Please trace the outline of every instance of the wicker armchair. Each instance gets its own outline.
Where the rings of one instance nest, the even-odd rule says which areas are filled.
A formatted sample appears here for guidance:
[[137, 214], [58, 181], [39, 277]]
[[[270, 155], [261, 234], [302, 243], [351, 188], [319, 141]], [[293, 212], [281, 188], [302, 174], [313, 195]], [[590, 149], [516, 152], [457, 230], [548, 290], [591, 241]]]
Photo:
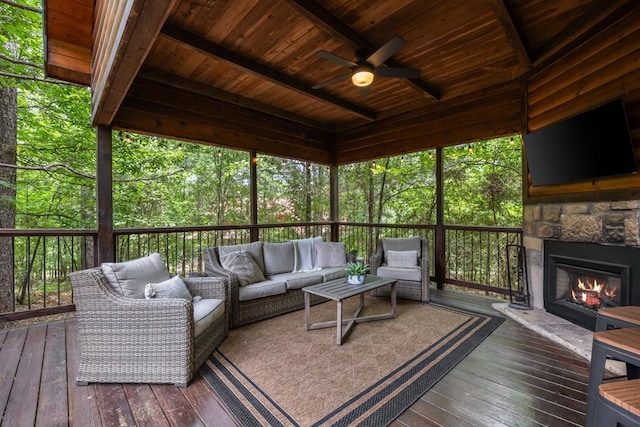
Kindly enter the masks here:
[[86, 385], [90, 382], [109, 383], [171, 383], [176, 386], [185, 387], [199, 368], [228, 334], [228, 303], [226, 279], [209, 277], [183, 279], [192, 296], [200, 296], [204, 299], [219, 299], [224, 301], [224, 313], [210, 324], [196, 336], [194, 330], [194, 303], [180, 298], [147, 300], [121, 296], [110, 286], [99, 267], [70, 274], [76, 307], [82, 356], [75, 384]]
[[[397, 295], [399, 298], [410, 299], [425, 302], [430, 302], [429, 287], [430, 287], [429, 268], [429, 257], [428, 244], [427, 239], [413, 238], [382, 238], [378, 240], [376, 253], [370, 257], [370, 270], [371, 274], [387, 278], [393, 278], [398, 279], [396, 283], [397, 289]], [[410, 250], [417, 250], [417, 265], [409, 268], [397, 268], [388, 264], [387, 255], [387, 250], [393, 250], [399, 252]], [[374, 295], [379, 296], [388, 296], [390, 293], [390, 286], [386, 286], [373, 291]]]

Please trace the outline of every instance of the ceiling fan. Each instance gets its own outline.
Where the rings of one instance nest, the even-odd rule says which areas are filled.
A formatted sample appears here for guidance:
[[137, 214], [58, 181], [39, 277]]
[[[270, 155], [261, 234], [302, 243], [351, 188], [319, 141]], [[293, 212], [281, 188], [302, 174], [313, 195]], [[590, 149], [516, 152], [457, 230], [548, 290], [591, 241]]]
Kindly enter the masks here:
[[355, 62], [347, 60], [323, 50], [318, 52], [317, 55], [335, 62], [350, 69], [351, 71], [313, 86], [313, 89], [318, 89], [332, 84], [341, 82], [351, 78], [353, 84], [358, 87], [361, 96], [367, 96], [369, 91], [369, 87], [374, 80], [374, 76], [396, 78], [418, 78], [420, 73], [419, 70], [404, 68], [380, 66], [390, 57], [407, 43], [402, 37], [396, 36], [374, 52], [370, 54], [367, 49], [357, 49], [355, 53], [356, 58]]

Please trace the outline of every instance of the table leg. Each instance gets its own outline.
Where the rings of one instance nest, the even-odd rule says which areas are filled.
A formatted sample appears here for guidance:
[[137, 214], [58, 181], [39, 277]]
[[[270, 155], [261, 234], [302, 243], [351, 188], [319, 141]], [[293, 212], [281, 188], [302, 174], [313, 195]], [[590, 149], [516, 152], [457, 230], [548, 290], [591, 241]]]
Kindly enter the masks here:
[[391, 287], [391, 314], [394, 319], [397, 316], [396, 311], [397, 289], [397, 282], [394, 282]]
[[342, 345], [342, 301], [340, 300], [341, 301], [337, 301], [337, 312], [336, 321], [337, 341], [336, 339], [337, 345]]
[[307, 292], [303, 292], [304, 294], [304, 314], [305, 330], [307, 331], [309, 330], [310, 322], [310, 294]]

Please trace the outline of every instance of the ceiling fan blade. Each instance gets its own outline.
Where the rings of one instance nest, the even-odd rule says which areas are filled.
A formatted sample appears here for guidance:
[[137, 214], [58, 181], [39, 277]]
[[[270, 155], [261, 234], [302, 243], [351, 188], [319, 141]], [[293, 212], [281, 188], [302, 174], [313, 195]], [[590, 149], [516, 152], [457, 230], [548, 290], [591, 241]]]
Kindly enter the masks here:
[[317, 89], [336, 83], [349, 79], [351, 77], [351, 73], [347, 73], [318, 84], [312, 87], [313, 89]]
[[358, 65], [357, 64], [351, 61], [347, 60], [323, 50], [318, 52], [317, 51], [317, 55], [330, 60], [348, 68], [354, 68]]
[[406, 40], [399, 36], [395, 36], [384, 45], [377, 50], [367, 58], [367, 62], [375, 67], [381, 64], [390, 57], [398, 50], [406, 44]]
[[419, 70], [403, 68], [391, 67], [379, 67], [374, 70], [374, 75], [381, 77], [386, 77], [409, 78], [418, 78], [420, 74]]

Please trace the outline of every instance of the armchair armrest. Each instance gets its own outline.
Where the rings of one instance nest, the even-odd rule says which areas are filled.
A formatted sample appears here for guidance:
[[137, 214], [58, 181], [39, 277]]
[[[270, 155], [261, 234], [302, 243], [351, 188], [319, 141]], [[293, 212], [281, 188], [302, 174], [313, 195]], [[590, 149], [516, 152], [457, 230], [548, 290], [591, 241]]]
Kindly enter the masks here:
[[213, 298], [227, 301], [228, 299], [227, 281], [224, 277], [208, 276], [202, 277], [189, 277], [183, 279], [192, 296], [200, 296], [206, 299], [211, 299]]
[[370, 258], [369, 263], [370, 269], [370, 273], [374, 275], [376, 274], [377, 270], [381, 265], [384, 259], [384, 255], [382, 245], [378, 244], [376, 251]]

